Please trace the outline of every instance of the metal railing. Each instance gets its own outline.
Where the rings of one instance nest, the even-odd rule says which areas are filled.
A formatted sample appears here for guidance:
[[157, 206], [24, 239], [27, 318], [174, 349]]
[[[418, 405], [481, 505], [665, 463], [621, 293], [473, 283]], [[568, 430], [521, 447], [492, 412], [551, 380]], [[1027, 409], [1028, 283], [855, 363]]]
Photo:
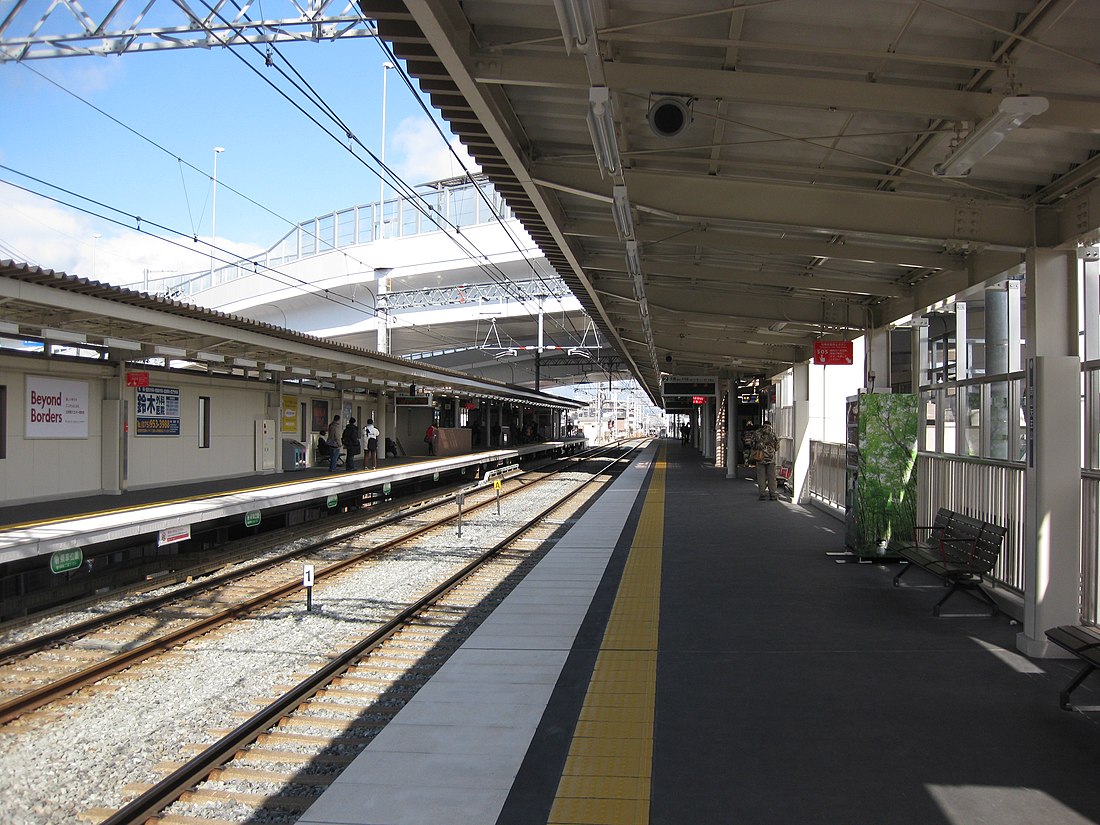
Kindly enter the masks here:
[[1024, 584], [1023, 557], [1026, 498], [1026, 472], [1023, 464], [1009, 464], [960, 456], [920, 453], [917, 460], [917, 519], [919, 524], [931, 524], [937, 508], [943, 507], [996, 524], [1006, 529], [1001, 555], [992, 577], [998, 584], [1021, 594]]
[[806, 487], [807, 495], [815, 501], [843, 511], [845, 506], [846, 476], [846, 448], [844, 444], [810, 440], [810, 463]]

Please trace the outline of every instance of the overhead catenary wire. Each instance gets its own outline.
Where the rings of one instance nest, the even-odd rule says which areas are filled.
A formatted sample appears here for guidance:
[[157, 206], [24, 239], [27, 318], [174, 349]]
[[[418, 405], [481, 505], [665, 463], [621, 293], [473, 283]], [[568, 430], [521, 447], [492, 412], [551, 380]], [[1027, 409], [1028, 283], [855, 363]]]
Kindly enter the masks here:
[[[232, 253], [198, 237], [141, 217], [27, 174], [1, 163], [0, 168], [89, 203], [129, 220], [124, 220], [30, 188], [8, 180], [0, 179], [2, 183], [25, 192], [127, 229], [151, 236], [177, 247], [191, 250], [196, 243], [215, 253], [229, 257], [214, 257], [218, 263], [232, 264], [240, 261]], [[356, 300], [327, 289], [320, 290], [308, 289], [304, 293], [352, 310], [360, 312], [369, 317], [377, 317], [377, 308], [368, 306]], [[253, 261], [254, 266], [268, 271], [261, 273], [284, 286], [300, 289], [299, 285], [312, 286], [307, 282], [286, 273]], [[408, 327], [417, 329], [420, 334], [447, 344], [457, 343], [457, 339], [447, 337], [408, 321]], [[190, 240], [193, 246], [151, 231], [146, 227], [152, 227], [180, 238]], [[291, 283], [280, 281], [268, 272], [288, 279]]]
[[[518, 293], [506, 275], [497, 265], [483, 263], [489, 259], [476, 245], [463, 235], [461, 228], [449, 220], [423, 201], [422, 196], [384, 164], [356, 138], [335, 112], [311, 86], [306, 93], [297, 83], [290, 82], [312, 102], [327, 113], [342, 128], [349, 139], [348, 151], [359, 161], [370, 168], [369, 164], [362, 158], [355, 154], [352, 144], [360, 145], [381, 170], [377, 174], [387, 177], [394, 189], [403, 194], [407, 201], [437, 227], [445, 230], [444, 224], [452, 230], [453, 234], [447, 233], [462, 252], [470, 259], [476, 261], [490, 279], [507, 289], [526, 312], [533, 317], [533, 313], [527, 306], [528, 296]], [[318, 290], [310, 283], [274, 268], [243, 258], [213, 244], [204, 242], [205, 246], [222, 254], [217, 259], [219, 263], [233, 265], [246, 261], [252, 264], [254, 271], [284, 286], [295, 288], [297, 283], [304, 287], [303, 292], [316, 295], [326, 300], [334, 300], [334, 294], [326, 290]], [[29, 66], [27, 67], [43, 79], [95, 110], [100, 114], [176, 160], [181, 168], [185, 165], [202, 175], [209, 177], [207, 173], [184, 160], [155, 141], [49, 78]], [[172, 241], [140, 227], [140, 219], [136, 216], [106, 204], [100, 204], [92, 198], [72, 192], [72, 196], [101, 206], [138, 223], [137, 230], [171, 243], [181, 248], [187, 248], [185, 244]], [[320, 238], [308, 231], [298, 223], [285, 218], [227, 183], [223, 182], [225, 188], [268, 213], [312, 236], [320, 243]], [[342, 140], [306, 111], [253, 67], [245, 61], [246, 65], [270, 85], [292, 105], [324, 131], [343, 145]], [[146, 220], [147, 226], [155, 226], [181, 238], [188, 238], [194, 243], [199, 242], [194, 232], [187, 233]], [[494, 207], [491, 212], [521, 252], [525, 252], [515, 240], [514, 236], [508, 226], [503, 222], [499, 213]], [[94, 211], [70, 204], [59, 198], [49, 198], [55, 202], [78, 209], [92, 215], [98, 215]], [[370, 264], [356, 258], [345, 251], [338, 250], [348, 259], [365, 268], [370, 268]], [[123, 220], [100, 216], [109, 221], [132, 230], [136, 228]], [[341, 300], [337, 302], [358, 309], [366, 314], [365, 307], [356, 307], [353, 299], [345, 299], [340, 295]], [[474, 187], [480, 197], [488, 203], [487, 199], [479, 184], [474, 181]], [[546, 282], [528, 260], [528, 264], [541, 283]], [[52, 187], [61, 191], [67, 191], [45, 181], [40, 181], [43, 185]], [[438, 340], [443, 341], [454, 340], [438, 335], [430, 335]], [[42, 194], [21, 186], [24, 191], [37, 195]], [[413, 323], [395, 319], [399, 323], [406, 323], [410, 327], [418, 326]], [[438, 130], [438, 124], [431, 118], [434, 127]], [[11, 170], [17, 174], [26, 176], [22, 172]], [[377, 314], [376, 308], [370, 308], [372, 313]], [[422, 108], [424, 102], [416, 97]], [[402, 75], [408, 84], [407, 78], [402, 71]], [[554, 323], [565, 331], [564, 326]], [[295, 69], [296, 76], [302, 77]], [[453, 148], [447, 147], [454, 155]], [[285, 78], [285, 72], [281, 72]]]

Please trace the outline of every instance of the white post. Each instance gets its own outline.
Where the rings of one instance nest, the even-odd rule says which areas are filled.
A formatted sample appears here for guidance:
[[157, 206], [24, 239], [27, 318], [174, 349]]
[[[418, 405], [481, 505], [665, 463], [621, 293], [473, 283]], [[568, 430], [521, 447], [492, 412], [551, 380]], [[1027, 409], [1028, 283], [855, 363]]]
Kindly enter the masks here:
[[217, 180], [217, 159], [219, 154], [226, 150], [222, 147], [214, 147], [213, 152], [212, 201], [212, 224], [210, 258], [210, 264], [211, 286], [213, 285], [214, 255], [214, 250], [216, 243], [216, 202]]
[[383, 222], [385, 182], [385, 157], [386, 117], [386, 95], [388, 70], [395, 68], [393, 63], [387, 61], [382, 64], [383, 72], [381, 122], [381, 141], [379, 158], [381, 163], [380, 175], [380, 193], [378, 211], [378, 239], [382, 238], [384, 226]]
[[1027, 254], [1027, 357], [1025, 366], [1029, 405], [1025, 415], [1028, 435], [1026, 470], [1026, 505], [1024, 545], [1024, 630], [1017, 635], [1017, 648], [1032, 657], [1050, 657], [1067, 655], [1045, 638], [1045, 631], [1054, 626], [1079, 623], [1081, 499], [1080, 476], [1081, 435], [1080, 404], [1080, 361], [1077, 355], [1076, 259], [1074, 254], [1045, 249], [1030, 249]]

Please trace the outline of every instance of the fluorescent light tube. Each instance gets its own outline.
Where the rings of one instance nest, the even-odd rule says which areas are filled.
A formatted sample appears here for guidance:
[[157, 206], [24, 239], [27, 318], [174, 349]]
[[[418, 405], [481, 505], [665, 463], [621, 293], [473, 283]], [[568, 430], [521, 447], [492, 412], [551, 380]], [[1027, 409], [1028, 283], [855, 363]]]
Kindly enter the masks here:
[[590, 87], [589, 106], [587, 117], [588, 125], [602, 175], [607, 174], [616, 175], [620, 169], [620, 159], [614, 124], [613, 112], [608, 88], [601, 86]]
[[583, 53], [587, 51], [589, 39], [593, 32], [591, 9], [588, 0], [554, 0], [555, 10], [557, 14], [565, 45], [567, 55], [571, 54], [574, 48]]
[[626, 186], [621, 184], [615, 184], [613, 188], [613, 215], [619, 236], [621, 240], [634, 240], [634, 227], [632, 219], [631, 209]]
[[626, 242], [626, 259], [628, 272], [633, 277], [637, 278], [641, 276], [642, 270], [638, 245], [637, 241], [632, 240]]
[[952, 150], [944, 161], [933, 166], [933, 175], [945, 177], [966, 177], [975, 164], [1000, 144], [1005, 137], [1032, 116], [1045, 112], [1049, 105], [1047, 98], [1027, 96], [1004, 97], [995, 113], [983, 121], [964, 138], [961, 143]]

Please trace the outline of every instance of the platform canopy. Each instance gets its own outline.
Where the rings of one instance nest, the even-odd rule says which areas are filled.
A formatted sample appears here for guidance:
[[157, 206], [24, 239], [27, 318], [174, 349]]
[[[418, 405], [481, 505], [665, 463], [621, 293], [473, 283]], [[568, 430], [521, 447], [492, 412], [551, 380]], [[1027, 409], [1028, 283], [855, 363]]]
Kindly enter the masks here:
[[1100, 168], [1100, 4], [1067, 0], [921, 0], [829, 2], [818, 0], [403, 0], [363, 0], [360, 6], [422, 86], [648, 392], [659, 399], [661, 374], [737, 376], [774, 373], [811, 357], [814, 341], [850, 339], [993, 277], [1017, 271], [1029, 246], [1066, 247], [1095, 239], [1100, 213], [1096, 176]]
[[422, 390], [507, 401], [560, 409], [576, 409], [584, 404], [520, 387], [379, 353], [185, 303], [10, 261], [0, 261], [0, 335], [7, 351], [18, 350], [21, 342], [28, 342], [28, 353], [40, 344], [49, 352], [62, 355], [65, 348], [77, 356], [100, 357], [136, 364], [146, 361], [173, 368], [273, 381], [296, 381], [348, 391], [385, 390], [400, 394], [410, 392], [410, 385]]

